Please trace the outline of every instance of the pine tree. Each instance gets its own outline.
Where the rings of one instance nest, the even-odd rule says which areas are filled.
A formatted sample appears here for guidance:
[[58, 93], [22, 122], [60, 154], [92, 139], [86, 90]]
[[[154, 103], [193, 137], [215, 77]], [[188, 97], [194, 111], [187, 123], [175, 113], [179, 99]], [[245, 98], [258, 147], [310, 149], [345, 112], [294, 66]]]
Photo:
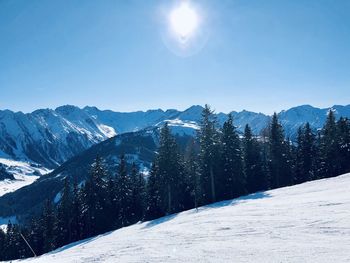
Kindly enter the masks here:
[[77, 241], [82, 238], [82, 228], [83, 226], [81, 209], [82, 207], [82, 195], [83, 195], [82, 191], [80, 191], [79, 187], [76, 181], [74, 181], [73, 186], [72, 199], [71, 222], [71, 241], [73, 242]]
[[0, 261], [5, 261], [6, 259], [5, 255], [6, 249], [5, 251], [6, 241], [6, 235], [4, 231], [3, 231], [1, 227], [0, 230]]
[[130, 175], [132, 198], [131, 196], [132, 201], [131, 208], [131, 223], [135, 223], [143, 219], [144, 216], [145, 202], [144, 203], [146, 193], [145, 184], [145, 180], [142, 174], [139, 172], [135, 163], [133, 163], [132, 166]]
[[219, 159], [219, 136], [216, 128], [217, 122], [214, 113], [207, 104], [203, 110], [200, 125], [200, 129], [198, 133], [198, 139], [200, 147], [200, 159], [199, 163], [200, 175], [201, 197], [200, 195], [201, 204], [205, 204], [217, 201], [217, 180], [219, 168], [218, 169]]
[[243, 163], [241, 147], [241, 143], [237, 132], [233, 124], [233, 119], [231, 114], [229, 114], [228, 119], [223, 125], [221, 142], [222, 148], [221, 158], [222, 170], [220, 174], [221, 180], [218, 181], [222, 182], [221, 184], [220, 199], [231, 199], [237, 197], [246, 193], [245, 183], [246, 183], [245, 177], [243, 171]]
[[338, 122], [337, 123], [337, 139], [339, 151], [340, 173], [341, 174], [350, 172], [350, 123], [349, 119], [345, 118], [340, 118]]
[[151, 169], [150, 174], [147, 181], [147, 203], [145, 219], [150, 220], [164, 216], [164, 212], [162, 211], [161, 204], [161, 196], [160, 192], [161, 184], [159, 176], [158, 169], [156, 162], [153, 162], [152, 165]]
[[56, 248], [56, 240], [55, 236], [57, 224], [57, 221], [52, 203], [50, 200], [46, 200], [44, 207], [42, 218], [43, 230], [43, 241], [44, 239], [43, 249], [44, 253], [48, 252]]
[[339, 145], [337, 141], [337, 135], [338, 135], [336, 122], [335, 117], [333, 110], [329, 110], [327, 118], [324, 126], [321, 131], [319, 145], [319, 151], [320, 149], [319, 158], [319, 168], [318, 172], [320, 178], [331, 177], [335, 176], [340, 174], [341, 170], [340, 163], [340, 149]]
[[108, 227], [105, 220], [104, 216], [104, 212], [107, 206], [106, 187], [105, 179], [107, 178], [107, 174], [101, 158], [97, 157], [91, 167], [90, 175], [84, 186], [82, 194], [82, 206], [83, 228], [83, 236], [86, 238], [94, 235], [98, 233], [102, 233], [107, 231]]
[[310, 180], [315, 179], [315, 166], [316, 158], [315, 160], [316, 152], [316, 138], [314, 133], [313, 133], [309, 123], [306, 123], [305, 127], [300, 127], [298, 130], [297, 140], [296, 167], [296, 183], [302, 183]]
[[244, 172], [247, 182], [247, 189], [249, 193], [253, 193], [259, 191], [267, 189], [267, 182], [266, 173], [264, 169], [263, 159], [262, 154], [262, 150], [257, 139], [253, 135], [251, 129], [247, 123], [244, 130], [243, 149], [244, 155], [243, 153]]
[[57, 237], [56, 242], [59, 247], [69, 243], [71, 240], [71, 224], [73, 203], [71, 186], [68, 177], [66, 177], [64, 183], [64, 187], [61, 196], [57, 209]]
[[107, 198], [107, 202], [106, 217], [105, 215], [107, 223], [110, 229], [115, 229], [118, 225], [117, 219], [118, 217], [118, 208], [117, 191], [117, 187], [116, 176], [112, 174], [109, 174], [107, 182], [106, 193]]
[[42, 217], [35, 217], [33, 218], [32, 218], [29, 229], [30, 233], [29, 238], [28, 237], [30, 244], [31, 245], [36, 254], [36, 255], [40, 255], [44, 253], [44, 228], [42, 222], [43, 222]]
[[278, 122], [278, 118], [275, 112], [271, 121], [269, 133], [269, 164], [270, 181], [271, 179], [270, 185], [272, 188], [276, 188], [289, 185], [293, 183], [292, 169], [288, 159], [289, 155], [289, 142], [285, 141], [282, 125]]
[[131, 182], [127, 172], [125, 157], [126, 156], [122, 155], [121, 154], [120, 161], [118, 172], [116, 192], [116, 196], [118, 204], [117, 206], [118, 208], [118, 218], [117, 218], [119, 227], [123, 227], [129, 225], [131, 222], [132, 197], [132, 191]]
[[180, 184], [184, 182], [183, 178], [184, 174], [182, 162], [183, 161], [180, 155], [177, 144], [174, 137], [171, 133], [170, 129], [166, 122], [160, 132], [160, 139], [158, 151], [158, 154], [155, 160], [157, 167], [157, 172], [159, 176], [160, 182], [160, 188], [159, 190], [161, 195], [162, 209], [165, 214], [168, 214], [180, 211], [183, 207], [182, 198], [181, 196], [184, 188]]
[[185, 207], [188, 209], [193, 207], [197, 208], [199, 204], [200, 190], [200, 178], [198, 161], [197, 154], [198, 150], [196, 150], [196, 144], [195, 140], [191, 140], [186, 150], [185, 157], [185, 171], [187, 182], [187, 187], [185, 193], [186, 197], [185, 198]]

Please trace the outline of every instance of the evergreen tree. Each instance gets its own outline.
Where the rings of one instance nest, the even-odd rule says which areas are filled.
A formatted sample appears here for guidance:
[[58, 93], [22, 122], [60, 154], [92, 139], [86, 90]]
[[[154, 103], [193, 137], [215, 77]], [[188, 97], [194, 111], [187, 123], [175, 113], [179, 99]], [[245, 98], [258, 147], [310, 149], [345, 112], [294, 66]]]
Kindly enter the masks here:
[[106, 188], [105, 178], [107, 177], [106, 169], [104, 167], [102, 159], [99, 157], [97, 157], [91, 167], [90, 175], [84, 186], [82, 194], [82, 204], [83, 228], [83, 236], [88, 237], [92, 236], [98, 233], [102, 233], [107, 231], [108, 227], [105, 220], [104, 215], [104, 211], [107, 205]]
[[164, 216], [164, 212], [162, 211], [161, 204], [161, 197], [160, 192], [161, 184], [159, 176], [158, 169], [156, 162], [153, 162], [152, 165], [151, 169], [150, 174], [147, 181], [147, 205], [145, 218], [148, 220], [151, 220], [159, 217]]
[[231, 114], [229, 114], [228, 119], [223, 125], [221, 142], [222, 148], [222, 162], [221, 160], [222, 167], [222, 171], [220, 174], [222, 184], [220, 184], [221, 188], [220, 199], [231, 199], [237, 197], [246, 193], [245, 184], [245, 177], [243, 171], [243, 163], [241, 147], [241, 143], [239, 137], [233, 124], [233, 119]]
[[340, 173], [341, 174], [345, 173], [350, 172], [350, 123], [349, 119], [345, 118], [340, 118], [338, 122], [337, 123], [337, 129], [338, 133], [337, 138], [339, 151]]
[[19, 225], [15, 224], [13, 224], [9, 221], [7, 228], [7, 230], [4, 247], [6, 255], [4, 256], [6, 260], [10, 260], [29, 257], [30, 255], [21, 235], [21, 230]]
[[219, 156], [219, 137], [218, 133], [216, 129], [216, 119], [214, 113], [207, 104], [203, 110], [200, 125], [200, 129], [198, 133], [198, 139], [200, 147], [200, 151], [199, 156], [200, 156], [199, 165], [200, 172], [201, 204], [205, 204], [217, 201], [217, 187]]
[[321, 132], [319, 146], [320, 153], [319, 154], [319, 165], [318, 163], [319, 168], [318, 172], [320, 178], [331, 177], [335, 176], [340, 174], [341, 170], [340, 163], [340, 149], [339, 145], [337, 141], [337, 127], [335, 117], [333, 110], [329, 110], [327, 118], [325, 124]]
[[42, 222], [43, 222], [42, 217], [35, 217], [33, 218], [32, 218], [29, 229], [30, 231], [29, 240], [30, 244], [37, 255], [40, 255], [44, 253], [44, 228]]
[[125, 157], [126, 156], [122, 155], [121, 154], [120, 161], [118, 172], [116, 191], [116, 196], [118, 204], [117, 206], [118, 208], [118, 218], [117, 218], [119, 227], [123, 227], [128, 225], [131, 223], [132, 201], [132, 191], [131, 182], [127, 172]]
[[289, 162], [288, 158], [290, 154], [289, 149], [289, 142], [285, 141], [282, 125], [278, 122], [278, 118], [275, 112], [271, 121], [269, 133], [269, 161], [270, 185], [272, 188], [276, 188], [293, 184], [292, 171], [291, 165]]
[[58, 204], [57, 211], [57, 237], [56, 242], [58, 247], [62, 246], [69, 243], [71, 240], [71, 224], [73, 203], [71, 186], [68, 177], [66, 177], [64, 183], [64, 187], [61, 196], [61, 198]]
[[44, 242], [43, 247], [43, 252], [45, 253], [50, 251], [56, 248], [56, 241], [55, 232], [56, 234], [57, 221], [52, 203], [50, 200], [46, 200], [44, 207], [42, 218], [43, 230], [43, 238]]
[[83, 193], [79, 190], [79, 186], [75, 180], [73, 185], [72, 200], [71, 220], [71, 241], [73, 242], [77, 241], [82, 238], [82, 229], [83, 225], [82, 218], [82, 213], [81, 209], [82, 205], [82, 197]]
[[302, 183], [311, 180], [315, 178], [315, 170], [316, 142], [316, 138], [314, 133], [313, 133], [309, 123], [305, 123], [307, 124], [303, 127], [298, 128], [297, 142], [296, 165], [296, 183]]
[[117, 185], [116, 178], [113, 174], [109, 174], [107, 182], [106, 194], [107, 196], [107, 210], [105, 214], [106, 214], [106, 221], [108, 221], [109, 229], [113, 229], [117, 227], [119, 225], [118, 224], [117, 220], [119, 211], [118, 210], [117, 189]]
[[6, 259], [5, 255], [6, 251], [5, 248], [6, 250], [6, 235], [4, 231], [3, 231], [1, 227], [0, 230], [0, 261], [5, 261]]
[[185, 203], [185, 207], [188, 209], [194, 206], [196, 208], [197, 208], [199, 204], [200, 190], [200, 178], [198, 161], [195, 140], [191, 140], [186, 150], [185, 159], [185, 172], [188, 186], [185, 192], [186, 197], [185, 198], [186, 202]]
[[135, 223], [143, 219], [144, 216], [145, 202], [144, 203], [146, 193], [145, 184], [145, 180], [142, 174], [139, 172], [135, 163], [132, 164], [131, 172], [130, 176], [132, 197], [131, 212], [131, 223]]
[[257, 139], [253, 135], [251, 129], [247, 123], [244, 130], [243, 149], [243, 153], [244, 173], [247, 180], [247, 189], [249, 193], [253, 193], [259, 191], [265, 190], [267, 187], [267, 182], [266, 173], [264, 169], [263, 159], [262, 154], [262, 150]]
[[160, 139], [158, 151], [158, 154], [155, 161], [157, 164], [157, 171], [159, 175], [160, 183], [160, 189], [162, 205], [162, 209], [165, 214], [168, 214], [180, 211], [183, 207], [182, 199], [181, 195], [182, 195], [184, 189], [181, 184], [184, 182], [183, 177], [184, 175], [183, 170], [182, 159], [179, 152], [177, 144], [173, 135], [172, 135], [167, 123], [165, 123], [161, 130], [160, 135]]

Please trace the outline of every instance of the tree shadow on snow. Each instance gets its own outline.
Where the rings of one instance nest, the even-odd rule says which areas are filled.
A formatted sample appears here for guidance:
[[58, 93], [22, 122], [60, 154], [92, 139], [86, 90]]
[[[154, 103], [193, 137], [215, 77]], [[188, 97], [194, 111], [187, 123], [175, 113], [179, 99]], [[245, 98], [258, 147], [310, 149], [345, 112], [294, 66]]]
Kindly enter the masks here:
[[74, 242], [61, 247], [56, 249], [55, 250], [50, 252], [46, 254], [43, 255], [46, 255], [55, 254], [79, 245], [84, 245], [89, 243], [101, 237], [108, 235], [114, 231], [109, 231], [109, 232], [85, 239]]
[[239, 204], [249, 200], [254, 200], [259, 199], [270, 198], [271, 196], [269, 193], [265, 192], [259, 192], [255, 193], [244, 196], [234, 199], [222, 201], [204, 206], [199, 208], [194, 212], [206, 210], [208, 209], [219, 208], [227, 206], [231, 206]]
[[166, 222], [171, 220], [175, 218], [178, 214], [170, 214], [172, 215], [165, 216], [161, 218], [150, 221], [143, 227], [143, 229], [153, 227]]

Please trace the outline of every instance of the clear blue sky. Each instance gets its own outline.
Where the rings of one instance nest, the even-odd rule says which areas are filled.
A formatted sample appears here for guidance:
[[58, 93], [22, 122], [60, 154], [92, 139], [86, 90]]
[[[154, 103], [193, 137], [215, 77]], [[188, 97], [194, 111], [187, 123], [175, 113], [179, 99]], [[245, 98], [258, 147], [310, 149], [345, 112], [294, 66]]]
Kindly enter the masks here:
[[200, 51], [189, 57], [176, 56], [164, 43], [162, 36], [165, 27], [163, 13], [168, 11], [170, 1], [152, 0], [83, 0], [0, 0], [0, 109], [20, 110], [26, 112], [39, 108], [52, 108], [64, 104], [72, 104], [80, 106], [93, 105], [103, 109], [122, 111], [144, 110], [151, 108], [171, 108], [184, 109], [191, 105], [209, 103], [218, 111], [240, 110], [244, 109], [269, 113], [301, 104], [309, 104], [322, 107], [338, 104], [350, 104], [350, 0], [218, 0], [192, 1], [197, 7], [204, 22], [201, 29], [208, 33], [207, 41]]

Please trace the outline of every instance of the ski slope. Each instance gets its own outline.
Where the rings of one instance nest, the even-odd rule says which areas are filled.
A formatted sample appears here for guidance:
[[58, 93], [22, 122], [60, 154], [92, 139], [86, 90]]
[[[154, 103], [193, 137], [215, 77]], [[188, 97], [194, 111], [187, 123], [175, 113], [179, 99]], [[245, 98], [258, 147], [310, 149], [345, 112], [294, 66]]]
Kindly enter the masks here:
[[26, 260], [26, 262], [122, 262], [261, 262], [350, 262], [350, 173], [339, 177], [310, 182], [299, 185], [254, 194], [238, 199], [216, 203], [196, 210], [191, 210], [152, 221], [138, 224], [93, 238], [72, 244], [40, 257]]

